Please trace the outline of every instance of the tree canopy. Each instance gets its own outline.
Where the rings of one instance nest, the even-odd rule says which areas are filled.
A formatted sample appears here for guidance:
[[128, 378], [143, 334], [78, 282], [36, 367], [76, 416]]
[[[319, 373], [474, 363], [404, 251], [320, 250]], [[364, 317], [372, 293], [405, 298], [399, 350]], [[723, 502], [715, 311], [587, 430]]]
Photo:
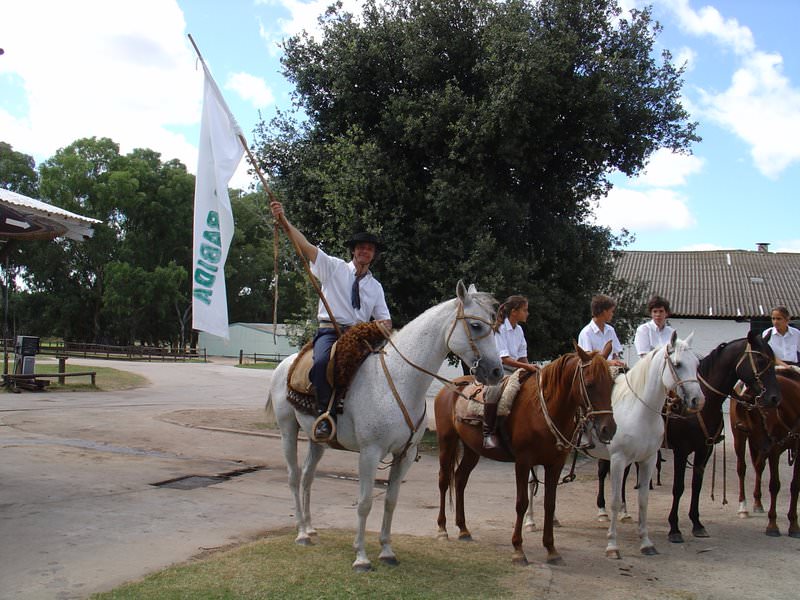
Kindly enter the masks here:
[[304, 33], [286, 41], [282, 62], [285, 76], [295, 85], [295, 111], [260, 124], [255, 138], [259, 159], [284, 201], [289, 218], [328, 252], [343, 253], [343, 243], [354, 230], [371, 229], [385, 238], [388, 248], [374, 269], [384, 285], [395, 322], [404, 323], [434, 303], [452, 295], [457, 280], [463, 278], [500, 298], [520, 292], [530, 300], [528, 336], [531, 358], [545, 358], [567, 349], [589, 316], [589, 297], [612, 286], [611, 258], [613, 250], [626, 242], [593, 222], [592, 203], [608, 192], [611, 172], [636, 175], [659, 147], [685, 153], [698, 138], [680, 99], [682, 69], [674, 65], [668, 52], [655, 57], [655, 41], [660, 28], [647, 9], [623, 15], [614, 0], [557, 0], [492, 2], [488, 0], [367, 0], [360, 15], [351, 15], [336, 4], [321, 18], [322, 34], [319, 40]]

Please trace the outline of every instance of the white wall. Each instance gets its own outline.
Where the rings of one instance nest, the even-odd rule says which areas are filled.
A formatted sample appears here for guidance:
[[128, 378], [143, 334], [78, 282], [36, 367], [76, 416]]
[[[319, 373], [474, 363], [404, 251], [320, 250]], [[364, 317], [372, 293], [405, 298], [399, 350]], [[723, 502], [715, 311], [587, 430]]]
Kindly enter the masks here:
[[[747, 336], [750, 326], [750, 322], [738, 322], [731, 320], [724, 320], [677, 318], [670, 318], [668, 322], [677, 332], [679, 337], [684, 339], [694, 331], [692, 342], [692, 347], [702, 358], [721, 343]], [[632, 366], [639, 360], [632, 342], [624, 347], [624, 356], [628, 366]]]

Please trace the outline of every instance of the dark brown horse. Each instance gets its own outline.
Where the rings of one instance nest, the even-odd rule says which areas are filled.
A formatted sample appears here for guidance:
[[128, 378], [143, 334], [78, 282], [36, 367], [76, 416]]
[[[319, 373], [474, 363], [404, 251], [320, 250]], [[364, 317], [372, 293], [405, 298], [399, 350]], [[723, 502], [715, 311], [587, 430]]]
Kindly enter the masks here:
[[764, 338], [752, 330], [747, 337], [721, 344], [700, 361], [698, 375], [706, 400], [703, 410], [686, 417], [670, 413], [666, 418], [665, 429], [665, 445], [673, 451], [674, 463], [673, 500], [668, 519], [670, 524], [669, 541], [680, 544], [684, 541], [678, 525], [678, 508], [685, 486], [685, 473], [689, 455], [693, 454], [691, 501], [689, 515], [693, 527], [692, 532], [695, 537], [710, 537], [699, 519], [699, 499], [706, 465], [714, 450], [714, 445], [722, 440], [723, 422], [722, 405], [739, 379], [758, 394], [758, 403], [767, 406], [776, 406], [780, 398], [780, 392], [775, 375], [774, 353]]
[[771, 499], [765, 535], [777, 537], [781, 534], [777, 524], [776, 501], [780, 488], [779, 461], [782, 454], [789, 450], [789, 464], [794, 467], [790, 487], [790, 504], [788, 513], [789, 527], [788, 533], [790, 537], [800, 538], [800, 530], [797, 519], [797, 504], [800, 487], [800, 463], [797, 459], [800, 448], [800, 376], [797, 372], [780, 369], [776, 371], [781, 393], [781, 402], [776, 408], [763, 408], [744, 401], [731, 403], [730, 418], [737, 460], [737, 472], [739, 480], [739, 515], [745, 519], [748, 515], [745, 493], [745, 476], [746, 470], [745, 451], [748, 444], [755, 473], [755, 482], [753, 494], [753, 513], [763, 513], [761, 485], [762, 475], [767, 462], [770, 468], [769, 490]]
[[[565, 354], [543, 368], [538, 376], [532, 376], [523, 382], [500, 434], [508, 446], [489, 450], [482, 449], [482, 427], [461, 421], [456, 415], [456, 404], [461, 394], [444, 388], [437, 396], [435, 402], [436, 427], [439, 445], [440, 470], [439, 475], [440, 509], [438, 520], [439, 538], [447, 538], [445, 508], [445, 495], [455, 487], [456, 522], [461, 540], [472, 539], [465, 523], [464, 494], [469, 475], [482, 456], [498, 461], [515, 463], [516, 487], [516, 519], [512, 538], [514, 564], [528, 565], [522, 546], [522, 524], [528, 504], [528, 478], [534, 465], [544, 465], [545, 480], [543, 544], [547, 550], [547, 563], [560, 564], [562, 560], [554, 545], [553, 524], [558, 480], [565, 462], [584, 427], [591, 426], [600, 440], [611, 441], [616, 429], [611, 410], [612, 381], [606, 357], [610, 351], [610, 344], [603, 353], [587, 353], [577, 347], [575, 353]], [[456, 460], [462, 446], [463, 452], [460, 462]]]

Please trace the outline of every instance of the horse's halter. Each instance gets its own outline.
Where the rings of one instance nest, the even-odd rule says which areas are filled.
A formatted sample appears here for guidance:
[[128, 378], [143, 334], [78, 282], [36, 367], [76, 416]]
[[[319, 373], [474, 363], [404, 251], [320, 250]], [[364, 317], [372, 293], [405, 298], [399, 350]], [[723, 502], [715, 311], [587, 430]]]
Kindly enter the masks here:
[[[664, 352], [665, 362], [665, 369], [668, 365], [673, 381], [672, 385], [668, 388], [668, 392], [675, 391], [682, 398], [684, 403], [687, 395], [686, 390], [683, 388], [684, 384], [691, 382], [698, 382], [697, 378], [680, 379], [674, 364], [670, 358], [675, 351], [674, 348], [671, 352], [668, 347]], [[688, 410], [687, 406], [684, 410]]]
[[[463, 302], [459, 299], [456, 316], [454, 319], [446, 339], [446, 345], [449, 351], [455, 353], [450, 346], [450, 340], [455, 330], [457, 323], [460, 321], [463, 325], [470, 347], [476, 357], [474, 364], [470, 366], [470, 373], [474, 376], [482, 358], [480, 351], [475, 342], [493, 334], [493, 324], [487, 320], [479, 316], [465, 314]], [[488, 325], [488, 332], [478, 337], [473, 337], [467, 319], [480, 321]]]
[[[774, 358], [771, 358], [761, 351], [753, 350], [749, 341], [734, 370], [738, 376], [739, 367], [744, 363], [747, 357], [755, 381], [758, 387], [758, 394], [754, 396], [754, 400], [757, 404], [765, 393], [766, 388], [761, 379], [761, 376], [772, 367], [775, 365]], [[755, 363], [753, 355], [758, 354], [766, 359], [767, 363], [765, 367], [759, 371]], [[740, 377], [743, 381], [745, 379]]]
[[573, 377], [573, 385], [576, 378], [578, 379], [583, 402], [583, 406], [578, 406], [578, 412], [576, 416], [579, 422], [576, 431], [580, 432], [586, 425], [586, 421], [591, 421], [593, 427], [595, 416], [603, 414], [614, 414], [612, 409], [596, 410], [591, 401], [585, 379], [584, 370], [592, 364], [591, 360], [588, 362], [581, 362]]

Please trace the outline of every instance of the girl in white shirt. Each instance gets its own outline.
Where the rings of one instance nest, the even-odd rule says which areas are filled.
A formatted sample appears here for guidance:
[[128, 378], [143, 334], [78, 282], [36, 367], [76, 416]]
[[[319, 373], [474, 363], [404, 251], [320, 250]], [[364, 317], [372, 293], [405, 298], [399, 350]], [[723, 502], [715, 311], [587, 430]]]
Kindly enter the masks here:
[[789, 325], [789, 310], [784, 306], [776, 306], [771, 313], [771, 318], [773, 326], [764, 331], [763, 336], [771, 335], [768, 341], [775, 354], [777, 364], [784, 364], [797, 365], [800, 352], [800, 330]]

